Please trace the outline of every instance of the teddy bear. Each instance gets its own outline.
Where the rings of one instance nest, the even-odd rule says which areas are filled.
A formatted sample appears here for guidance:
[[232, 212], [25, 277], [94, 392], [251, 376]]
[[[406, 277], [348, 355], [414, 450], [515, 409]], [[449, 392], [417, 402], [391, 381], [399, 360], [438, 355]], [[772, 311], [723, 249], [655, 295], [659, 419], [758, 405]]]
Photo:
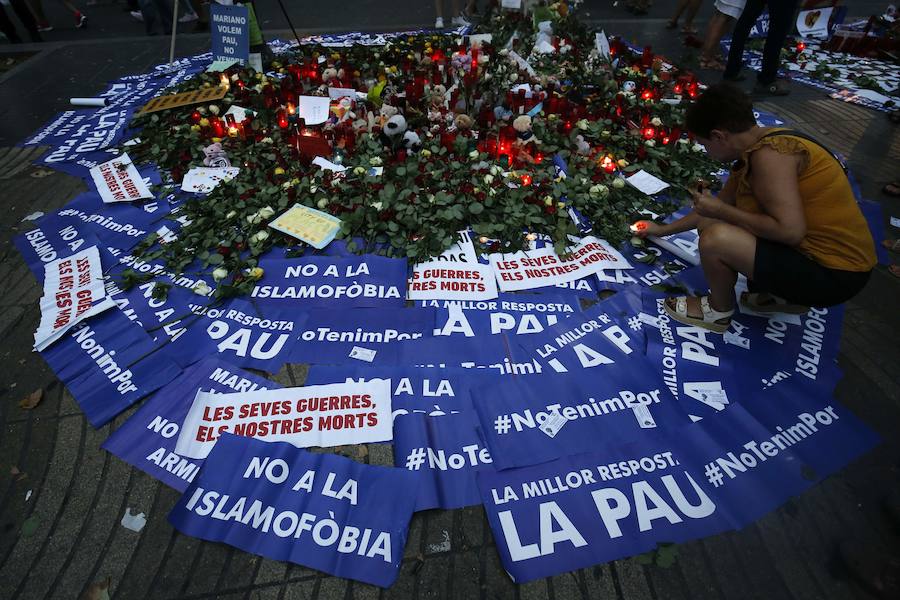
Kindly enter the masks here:
[[517, 137], [516, 144], [520, 146], [525, 146], [532, 143], [539, 143], [539, 141], [534, 135], [532, 129], [532, 118], [528, 115], [519, 115], [513, 122], [513, 127], [517, 133]]
[[576, 150], [578, 154], [583, 155], [589, 155], [591, 151], [591, 147], [580, 133], [575, 138]]
[[464, 134], [468, 134], [471, 130], [474, 125], [474, 120], [467, 114], [457, 114], [454, 120], [454, 124], [456, 128], [460, 133]]
[[203, 164], [208, 167], [220, 168], [232, 166], [221, 144], [217, 142], [204, 148], [203, 152], [205, 156], [203, 160]]
[[405, 117], [400, 114], [393, 114], [384, 124], [379, 135], [379, 139], [384, 146], [395, 149], [398, 144], [398, 141], [403, 139], [403, 135], [407, 129], [407, 123]]

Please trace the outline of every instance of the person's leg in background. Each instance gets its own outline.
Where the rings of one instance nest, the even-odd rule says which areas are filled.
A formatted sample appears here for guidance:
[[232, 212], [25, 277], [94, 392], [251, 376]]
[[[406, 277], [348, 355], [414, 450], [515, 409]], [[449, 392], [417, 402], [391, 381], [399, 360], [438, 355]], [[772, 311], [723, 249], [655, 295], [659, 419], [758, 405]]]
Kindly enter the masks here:
[[767, 87], [775, 84], [780, 63], [780, 55], [783, 44], [794, 23], [794, 16], [799, 0], [780, 0], [776, 2], [768, 2], [769, 18], [770, 24], [763, 52], [762, 68], [757, 80], [759, 86]]
[[22, 40], [17, 32], [14, 24], [7, 14], [2, 4], [0, 4], [0, 31], [9, 39], [10, 43], [22, 43]]
[[732, 40], [725, 69], [724, 78], [734, 80], [740, 72], [743, 64], [743, 53], [747, 38], [756, 21], [764, 9], [765, 0], [748, 0], [742, 13], [735, 26], [732, 36]]
[[727, 29], [732, 18], [716, 9], [708, 24], [702, 48], [700, 54], [700, 68], [719, 70], [725, 69], [720, 58], [719, 44]]
[[43, 10], [42, 4], [42, 0], [28, 0], [30, 8], [37, 22], [39, 31], [43, 32], [52, 30], [53, 28], [50, 24]]
[[190, 0], [179, 0], [180, 6], [179, 11], [180, 15], [178, 19], [179, 23], [186, 23], [198, 20], [198, 16], [191, 4]]
[[674, 29], [678, 26], [678, 22], [682, 14], [685, 14], [685, 21], [682, 29], [682, 33], [689, 34], [696, 34], [697, 31], [693, 24], [693, 20], [697, 13], [701, 4], [702, 0], [679, 0], [676, 11], [666, 25], [666, 29]]
[[441, 29], [444, 27], [443, 16], [443, 0], [435, 0], [435, 15], [436, 13], [435, 28], [437, 29]]
[[69, 0], [60, 0], [61, 4], [66, 7], [69, 11], [73, 13], [76, 23], [76, 28], [81, 28], [85, 26], [87, 22], [87, 17], [80, 10], [80, 9]]

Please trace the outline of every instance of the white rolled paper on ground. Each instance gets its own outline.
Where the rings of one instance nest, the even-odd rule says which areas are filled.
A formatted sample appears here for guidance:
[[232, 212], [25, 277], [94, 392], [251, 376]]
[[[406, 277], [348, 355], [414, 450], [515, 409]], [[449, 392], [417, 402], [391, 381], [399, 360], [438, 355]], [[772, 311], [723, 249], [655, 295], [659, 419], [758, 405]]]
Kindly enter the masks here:
[[69, 103], [73, 106], [84, 107], [105, 107], [107, 104], [107, 98], [71, 98]]

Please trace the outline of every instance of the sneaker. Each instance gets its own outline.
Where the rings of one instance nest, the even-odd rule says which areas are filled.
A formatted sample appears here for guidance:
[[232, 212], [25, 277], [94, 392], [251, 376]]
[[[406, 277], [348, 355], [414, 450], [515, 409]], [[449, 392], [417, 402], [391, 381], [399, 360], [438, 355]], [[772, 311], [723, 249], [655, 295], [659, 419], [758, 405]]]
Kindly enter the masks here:
[[435, 23], [435, 28], [438, 29], [442, 29], [444, 28], [444, 24], [443, 19], [442, 17], [437, 17]]
[[194, 13], [189, 13], [180, 17], [178, 20], [179, 23], [187, 23], [195, 21], [200, 17]]
[[467, 27], [472, 24], [461, 15], [453, 17], [451, 21], [454, 26], [463, 26]]
[[87, 21], [87, 16], [81, 13], [77, 13], [76, 16], [76, 28], [82, 28], [86, 25]]
[[39, 23], [36, 29], [40, 32], [48, 32], [54, 30], [53, 26], [48, 23], [49, 22], [45, 22], [43, 23]]
[[136, 20], [140, 22], [144, 22], [144, 17], [142, 12], [140, 11], [130, 11], [130, 15]]

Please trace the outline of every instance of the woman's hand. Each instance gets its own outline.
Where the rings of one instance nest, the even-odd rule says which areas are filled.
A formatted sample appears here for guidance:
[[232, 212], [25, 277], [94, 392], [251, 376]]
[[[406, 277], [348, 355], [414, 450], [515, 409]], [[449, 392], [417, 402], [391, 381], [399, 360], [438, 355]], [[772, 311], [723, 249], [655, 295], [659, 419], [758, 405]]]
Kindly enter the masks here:
[[631, 227], [632, 234], [636, 237], [643, 239], [649, 236], [660, 236], [667, 235], [664, 225], [661, 225], [649, 220], [642, 220], [634, 223]]
[[703, 217], [719, 219], [721, 215], [722, 202], [717, 197], [712, 195], [708, 190], [704, 189], [702, 191], [693, 193], [693, 205], [695, 213]]

